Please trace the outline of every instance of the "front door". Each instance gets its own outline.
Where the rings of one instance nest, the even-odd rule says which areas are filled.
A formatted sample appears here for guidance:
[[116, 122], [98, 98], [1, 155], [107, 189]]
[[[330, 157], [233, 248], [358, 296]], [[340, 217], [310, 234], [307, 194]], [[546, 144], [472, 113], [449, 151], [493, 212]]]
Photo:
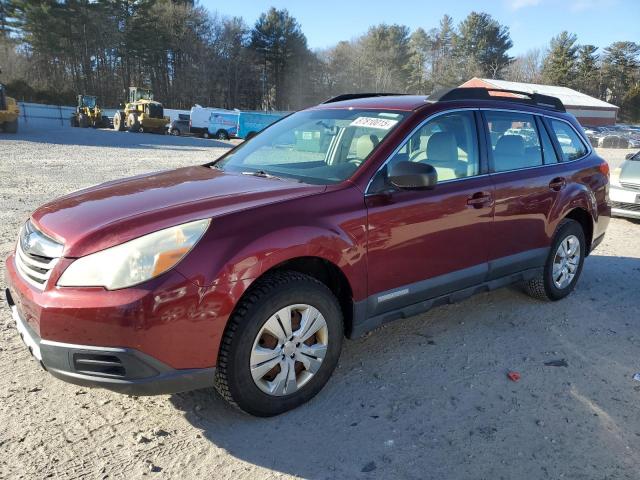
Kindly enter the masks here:
[[[367, 192], [368, 224], [368, 316], [374, 316], [484, 282], [487, 274], [488, 246], [490, 242], [493, 219], [493, 187], [481, 164], [476, 121], [477, 112], [465, 110], [437, 115], [417, 129], [374, 178]], [[432, 165], [438, 173], [438, 183], [432, 190], [402, 191], [392, 189], [387, 177], [392, 166], [399, 161], [423, 162]]]

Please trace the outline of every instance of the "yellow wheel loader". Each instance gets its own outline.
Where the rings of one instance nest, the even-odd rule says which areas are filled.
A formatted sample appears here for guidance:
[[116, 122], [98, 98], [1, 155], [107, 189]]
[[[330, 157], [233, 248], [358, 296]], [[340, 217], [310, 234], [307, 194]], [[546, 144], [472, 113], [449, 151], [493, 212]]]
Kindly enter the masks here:
[[108, 117], [103, 115], [101, 108], [97, 104], [97, 97], [86, 95], [78, 95], [77, 99], [78, 99], [76, 110], [71, 117], [71, 126], [74, 127], [86, 128], [91, 127], [96, 128], [100, 128], [109, 126], [109, 121]]
[[134, 87], [130, 87], [128, 103], [124, 106], [124, 110], [116, 112], [113, 119], [113, 129], [119, 131], [127, 130], [130, 132], [154, 132], [164, 134], [167, 126], [170, 122], [170, 118], [164, 116], [164, 110], [162, 104], [153, 100], [153, 93], [148, 89]]
[[7, 133], [17, 133], [18, 129], [18, 119], [20, 112], [19, 108], [15, 99], [7, 96], [4, 85], [0, 84], [0, 129]]

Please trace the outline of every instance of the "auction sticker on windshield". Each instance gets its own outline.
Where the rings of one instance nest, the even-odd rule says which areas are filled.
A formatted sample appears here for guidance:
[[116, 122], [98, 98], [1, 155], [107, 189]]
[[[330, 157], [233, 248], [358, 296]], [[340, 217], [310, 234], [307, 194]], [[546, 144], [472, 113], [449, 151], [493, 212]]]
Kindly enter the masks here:
[[363, 127], [376, 128], [381, 129], [388, 130], [397, 124], [398, 122], [397, 120], [393, 120], [381, 118], [365, 117], [359, 117], [352, 121], [350, 126], [359, 127]]

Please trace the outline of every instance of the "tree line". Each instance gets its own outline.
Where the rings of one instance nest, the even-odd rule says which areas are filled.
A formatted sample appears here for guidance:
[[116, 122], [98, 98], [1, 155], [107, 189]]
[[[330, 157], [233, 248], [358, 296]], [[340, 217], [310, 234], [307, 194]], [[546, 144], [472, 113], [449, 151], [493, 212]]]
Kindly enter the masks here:
[[622, 118], [640, 121], [640, 44], [633, 42], [615, 42], [603, 48], [579, 43], [576, 35], [564, 31], [552, 39], [545, 50], [533, 50], [514, 58], [508, 54], [513, 45], [508, 28], [485, 12], [472, 12], [458, 24], [446, 14], [434, 28], [412, 30], [402, 25], [377, 24], [358, 37], [323, 50], [310, 50], [300, 24], [286, 9], [269, 8], [251, 27], [241, 17], [228, 17], [210, 11], [189, 0], [0, 0], [0, 67], [8, 90], [19, 99], [60, 104], [74, 102], [78, 93], [98, 95], [105, 106], [116, 106], [124, 101], [126, 89], [132, 85], [152, 87], [157, 98], [170, 108], [188, 108], [195, 104], [246, 109], [296, 110], [340, 93], [373, 91], [426, 94], [440, 88], [456, 86], [475, 76], [571, 87], [622, 107]]

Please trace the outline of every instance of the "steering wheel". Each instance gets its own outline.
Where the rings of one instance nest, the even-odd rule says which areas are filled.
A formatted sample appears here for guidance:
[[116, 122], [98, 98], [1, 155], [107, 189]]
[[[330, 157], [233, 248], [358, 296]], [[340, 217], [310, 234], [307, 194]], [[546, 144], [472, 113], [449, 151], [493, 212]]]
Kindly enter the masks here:
[[419, 158], [422, 154], [424, 157], [423, 161], [424, 160], [426, 160], [426, 152], [422, 150], [417, 150], [416, 152], [412, 153], [409, 157], [409, 161], [414, 162], [418, 161], [418, 156]]

